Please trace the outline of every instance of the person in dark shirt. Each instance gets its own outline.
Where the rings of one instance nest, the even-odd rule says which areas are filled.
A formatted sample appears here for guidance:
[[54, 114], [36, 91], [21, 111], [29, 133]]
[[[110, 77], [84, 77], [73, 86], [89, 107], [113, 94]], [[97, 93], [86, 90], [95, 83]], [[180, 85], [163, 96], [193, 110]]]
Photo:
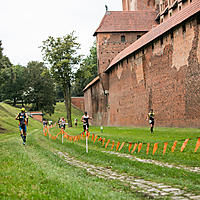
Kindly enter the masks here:
[[82, 123], [83, 121], [83, 125], [84, 133], [86, 130], [89, 131], [89, 119], [92, 119], [92, 117], [88, 117], [90, 116], [86, 113], [88, 112], [85, 112], [81, 119]]
[[153, 133], [154, 123], [154, 119], [155, 115], [152, 108], [151, 110], [150, 108], [150, 112], [148, 113], [148, 117], [149, 123], [151, 127], [150, 131], [152, 132], [150, 133]]
[[19, 112], [15, 119], [18, 120], [19, 120], [19, 128], [21, 136], [23, 141], [23, 145], [25, 145], [26, 141], [26, 137], [27, 133], [26, 135], [28, 122], [28, 116], [26, 112], [25, 114], [25, 108], [22, 108], [20, 114]]
[[75, 118], [74, 123], [75, 123], [75, 127], [77, 127], [78, 122], [77, 118]]

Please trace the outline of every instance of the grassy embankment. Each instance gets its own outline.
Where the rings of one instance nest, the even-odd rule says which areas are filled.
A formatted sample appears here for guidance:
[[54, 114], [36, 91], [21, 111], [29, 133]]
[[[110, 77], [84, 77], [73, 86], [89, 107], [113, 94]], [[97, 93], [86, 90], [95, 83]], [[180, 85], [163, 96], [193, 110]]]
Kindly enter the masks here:
[[[19, 133], [16, 120], [13, 119], [19, 110], [8, 105], [4, 104], [0, 104], [0, 126], [4, 129], [4, 133], [0, 135], [0, 163], [0, 199], [142, 199], [142, 196], [132, 191], [129, 186], [125, 186], [117, 181], [111, 180], [106, 180], [90, 175], [84, 170], [66, 164], [60, 157], [55, 154], [56, 151], [60, 151], [65, 152], [79, 160], [99, 166], [104, 166], [116, 170], [120, 173], [125, 172], [136, 177], [139, 177], [156, 182], [183, 188], [189, 192], [198, 193], [200, 190], [200, 174], [189, 172], [185, 170], [156, 166], [152, 164], [145, 164], [125, 158], [120, 158], [114, 155], [106, 154], [102, 152], [106, 148], [103, 148], [100, 142], [92, 143], [90, 138], [89, 145], [89, 153], [85, 154], [85, 141], [73, 143], [65, 139], [62, 145], [60, 135], [57, 140], [50, 140], [42, 134], [42, 125], [37, 121], [30, 119], [28, 131], [28, 138], [27, 145], [23, 147]], [[139, 128], [109, 127], [104, 127], [104, 132], [100, 133], [100, 127], [91, 127], [90, 131], [95, 134], [110, 139], [120, 143], [125, 141], [151, 143], [149, 155], [146, 155], [146, 144], [144, 144], [140, 153], [135, 152], [133, 155], [142, 158], [154, 159], [159, 161], [188, 166], [196, 166], [200, 167], [200, 151], [194, 152], [196, 141], [196, 137], [200, 136], [200, 129], [194, 129], [162, 128], [156, 128], [154, 136], [149, 134], [148, 128]], [[81, 113], [77, 111], [73, 111], [73, 119], [78, 117], [79, 121], [78, 128], [67, 128], [65, 131], [72, 135], [78, 135], [82, 130], [82, 124], [80, 123]], [[180, 148], [183, 142], [178, 142], [177, 146], [174, 153], [170, 152], [172, 144], [176, 140], [183, 140], [191, 137], [184, 151], [180, 153]], [[63, 104], [58, 104], [55, 113], [51, 118], [54, 122], [57, 121], [58, 117], [65, 116]], [[169, 140], [169, 145], [166, 154], [162, 156], [163, 144]], [[158, 149], [154, 156], [152, 154], [152, 147], [155, 142], [158, 142]], [[51, 134], [57, 134], [60, 130], [57, 128], [51, 128]], [[127, 145], [120, 151], [129, 154]], [[111, 144], [109, 144], [107, 150], [110, 150]]]

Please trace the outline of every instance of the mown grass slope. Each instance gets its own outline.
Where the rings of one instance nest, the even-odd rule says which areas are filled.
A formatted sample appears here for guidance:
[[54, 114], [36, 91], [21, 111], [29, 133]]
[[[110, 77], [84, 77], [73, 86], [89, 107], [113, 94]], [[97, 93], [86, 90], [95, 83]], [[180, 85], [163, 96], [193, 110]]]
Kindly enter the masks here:
[[[200, 174], [187, 171], [188, 170], [163, 167], [148, 163], [143, 163], [114, 155], [104, 153], [103, 151], [112, 149], [109, 143], [107, 150], [103, 147], [101, 142], [92, 143], [90, 135], [89, 144], [89, 153], [85, 154], [85, 141], [73, 142], [65, 139], [62, 145], [60, 134], [56, 140], [52, 140], [42, 134], [42, 124], [32, 119], [30, 119], [26, 146], [23, 146], [17, 125], [18, 123], [14, 118], [19, 110], [8, 105], [0, 103], [0, 125], [5, 130], [3, 134], [0, 134], [0, 199], [145, 199], [146, 197], [132, 190], [129, 185], [124, 185], [116, 180], [105, 180], [88, 174], [86, 170], [69, 165], [57, 155], [58, 151], [65, 152], [77, 159], [98, 166], [102, 166], [111, 169], [120, 173], [124, 172], [133, 176], [156, 182], [178, 187], [193, 193], [198, 194], [200, 190]], [[141, 153], [134, 152], [134, 156], [142, 158], [154, 159], [163, 162], [173, 163], [175, 165], [193, 166], [200, 167], [200, 148], [195, 154], [194, 151], [197, 136], [200, 136], [200, 129], [194, 129], [162, 128], [156, 128], [154, 135], [150, 135], [148, 128], [108, 127], [104, 127], [103, 133], [100, 132], [100, 128], [91, 126], [90, 132], [107, 140], [110, 139], [121, 143], [125, 141], [134, 142], [144, 142]], [[183, 140], [189, 137], [190, 139], [184, 151], [180, 153], [180, 148], [183, 141], [178, 142], [177, 147], [173, 154], [169, 147], [166, 153], [163, 157], [162, 152], [164, 142], [169, 141], [170, 148], [175, 140]], [[82, 114], [77, 111], [73, 116], [78, 118], [79, 122], [78, 128], [66, 128], [66, 132], [71, 135], [76, 135], [82, 133], [82, 125], [80, 122], [80, 118]], [[51, 116], [51, 119], [57, 121], [57, 117], [66, 116], [63, 108], [64, 104], [58, 104], [56, 110], [55, 114]], [[152, 147], [155, 142], [158, 142], [158, 149], [154, 156], [152, 154]], [[52, 135], [56, 135], [60, 131], [57, 126], [49, 130]], [[146, 155], [146, 146], [147, 141], [151, 143], [149, 155]], [[120, 152], [129, 154], [127, 144]]]

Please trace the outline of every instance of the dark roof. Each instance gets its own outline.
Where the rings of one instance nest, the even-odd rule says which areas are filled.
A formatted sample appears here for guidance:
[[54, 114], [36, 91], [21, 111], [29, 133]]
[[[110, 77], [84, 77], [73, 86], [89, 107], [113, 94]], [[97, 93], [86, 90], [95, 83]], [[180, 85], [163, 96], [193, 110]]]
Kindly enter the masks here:
[[156, 12], [154, 11], [150, 11], [147, 10], [143, 11], [107, 11], [102, 20], [99, 26], [96, 31], [95, 30], [94, 36], [98, 33], [117, 32], [122, 32], [141, 31], [149, 31], [152, 27], [152, 26], [156, 24], [155, 20], [156, 16]]
[[152, 41], [171, 29], [184, 21], [190, 17], [194, 15], [200, 11], [200, 1], [194, 1], [189, 5], [167, 20], [154, 28], [137, 40], [132, 44], [128, 47], [122, 51], [113, 59], [108, 67], [105, 71], [108, 71], [110, 68], [121, 60], [129, 55], [142, 47], [143, 47]]
[[99, 76], [98, 76], [92, 80], [83, 90], [84, 91], [88, 89], [88, 88], [99, 80], [100, 80]]

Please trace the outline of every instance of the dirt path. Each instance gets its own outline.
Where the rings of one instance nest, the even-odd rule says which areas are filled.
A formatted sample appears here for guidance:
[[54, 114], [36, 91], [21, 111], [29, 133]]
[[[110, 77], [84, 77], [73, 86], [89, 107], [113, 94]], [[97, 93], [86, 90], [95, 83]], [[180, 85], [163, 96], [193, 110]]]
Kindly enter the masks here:
[[119, 157], [123, 157], [136, 161], [144, 163], [148, 163], [158, 165], [158, 166], [172, 168], [181, 169], [192, 172], [200, 174], [200, 168], [198, 167], [188, 167], [181, 165], [175, 165], [167, 163], [164, 163], [159, 161], [147, 159], [144, 159], [138, 158], [134, 156], [126, 154], [115, 152], [107, 151], [103, 151], [104, 153], [113, 154]]
[[200, 195], [190, 194], [185, 191], [178, 188], [172, 187], [168, 185], [166, 185], [162, 183], [158, 183], [150, 181], [147, 181], [141, 178], [135, 177], [125, 173], [120, 174], [119, 172], [103, 167], [100, 167], [80, 161], [70, 156], [66, 153], [61, 152], [57, 152], [57, 154], [61, 157], [70, 165], [72, 165], [81, 168], [85, 170], [92, 175], [99, 177], [99, 178], [116, 180], [120, 181], [123, 184], [127, 186], [128, 185], [133, 191], [137, 192], [142, 193], [149, 198], [155, 198], [159, 199], [162, 197], [168, 197], [172, 199], [200, 199]]

